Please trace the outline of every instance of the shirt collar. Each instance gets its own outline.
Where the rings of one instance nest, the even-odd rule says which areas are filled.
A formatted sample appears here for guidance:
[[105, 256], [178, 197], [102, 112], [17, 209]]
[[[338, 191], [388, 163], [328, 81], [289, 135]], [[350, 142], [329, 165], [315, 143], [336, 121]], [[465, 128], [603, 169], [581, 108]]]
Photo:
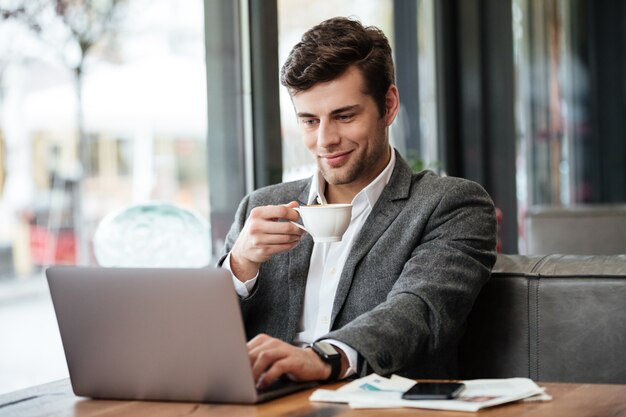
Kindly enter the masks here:
[[[355, 211], [360, 213], [359, 206], [372, 208], [382, 193], [384, 188], [390, 179], [394, 169], [396, 159], [395, 150], [391, 147], [391, 157], [389, 162], [383, 171], [369, 184], [356, 195], [352, 201], [353, 209], [353, 218], [355, 215]], [[307, 204], [317, 204], [317, 198], [319, 197], [321, 202], [326, 203], [324, 193], [326, 182], [319, 169], [313, 176]]]

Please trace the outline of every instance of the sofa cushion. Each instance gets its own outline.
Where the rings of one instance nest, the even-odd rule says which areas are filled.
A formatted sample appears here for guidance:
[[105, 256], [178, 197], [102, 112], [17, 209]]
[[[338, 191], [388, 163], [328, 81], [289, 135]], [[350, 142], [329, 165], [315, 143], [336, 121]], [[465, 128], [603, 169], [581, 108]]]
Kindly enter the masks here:
[[559, 255], [543, 256], [499, 255], [490, 280], [483, 288], [470, 315], [466, 333], [462, 339], [459, 358], [462, 378], [510, 377], [519, 376], [544, 381], [613, 383], [626, 383], [626, 360], [622, 357], [626, 349], [626, 255], [600, 256], [569, 256]]

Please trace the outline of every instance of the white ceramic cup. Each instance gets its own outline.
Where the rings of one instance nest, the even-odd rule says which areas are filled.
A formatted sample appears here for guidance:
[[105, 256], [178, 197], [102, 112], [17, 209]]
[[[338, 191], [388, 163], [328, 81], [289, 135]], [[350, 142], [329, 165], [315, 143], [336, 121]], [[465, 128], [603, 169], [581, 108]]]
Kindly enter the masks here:
[[308, 232], [313, 238], [314, 242], [336, 242], [341, 241], [343, 235], [350, 223], [352, 206], [351, 204], [326, 204], [322, 205], [307, 205], [294, 208], [301, 216], [304, 226], [294, 222], [294, 224]]

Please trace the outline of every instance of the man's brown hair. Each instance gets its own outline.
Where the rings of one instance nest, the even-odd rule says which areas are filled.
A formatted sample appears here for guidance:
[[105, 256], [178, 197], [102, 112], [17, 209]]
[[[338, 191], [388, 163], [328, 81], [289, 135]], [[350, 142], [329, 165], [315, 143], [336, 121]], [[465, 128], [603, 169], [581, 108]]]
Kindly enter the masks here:
[[342, 17], [336, 17], [324, 21], [306, 32], [299, 43], [294, 46], [281, 70], [281, 83], [293, 94], [309, 89], [318, 83], [330, 81], [342, 75], [349, 67], [354, 66], [360, 71], [365, 80], [365, 93], [372, 96], [382, 117], [386, 112], [385, 99], [388, 89], [394, 82], [394, 67], [391, 49], [387, 38], [381, 30], [373, 26], [365, 27], [358, 21]]

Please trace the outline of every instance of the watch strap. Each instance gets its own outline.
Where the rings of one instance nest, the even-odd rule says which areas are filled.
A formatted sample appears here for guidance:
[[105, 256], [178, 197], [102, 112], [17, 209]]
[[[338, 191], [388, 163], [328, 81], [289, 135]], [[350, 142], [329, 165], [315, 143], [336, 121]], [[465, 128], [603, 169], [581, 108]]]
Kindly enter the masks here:
[[316, 342], [311, 345], [311, 347], [313, 350], [323, 361], [331, 366], [331, 371], [330, 376], [325, 381], [335, 381], [339, 379], [341, 371], [341, 354], [337, 353], [333, 355], [329, 355], [322, 349], [317, 345], [320, 343], [324, 343], [331, 346], [336, 351], [337, 349], [329, 343], [325, 342]]

